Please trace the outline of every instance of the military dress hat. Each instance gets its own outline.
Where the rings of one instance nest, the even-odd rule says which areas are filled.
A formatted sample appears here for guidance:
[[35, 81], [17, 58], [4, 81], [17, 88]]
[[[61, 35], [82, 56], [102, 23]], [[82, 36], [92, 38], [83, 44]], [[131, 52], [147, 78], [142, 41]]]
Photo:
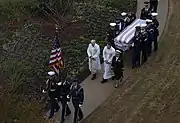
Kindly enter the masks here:
[[141, 24], [141, 27], [146, 27], [148, 25], [146, 24]]
[[150, 14], [154, 17], [158, 15], [158, 13], [152, 13]]
[[51, 76], [55, 75], [55, 72], [54, 71], [50, 71], [49, 70], [48, 75]]
[[116, 23], [110, 23], [110, 26], [114, 27], [115, 25], [116, 27]]
[[146, 23], [152, 23], [152, 20], [148, 19], [146, 19]]
[[96, 41], [95, 40], [91, 40], [91, 43], [96, 43]]
[[121, 16], [126, 16], [128, 14], [124, 12], [123, 13], [122, 11]]
[[121, 54], [122, 52], [120, 50], [116, 50], [116, 53]]
[[147, 1], [144, 2], [145, 6], [146, 5], [150, 3]]

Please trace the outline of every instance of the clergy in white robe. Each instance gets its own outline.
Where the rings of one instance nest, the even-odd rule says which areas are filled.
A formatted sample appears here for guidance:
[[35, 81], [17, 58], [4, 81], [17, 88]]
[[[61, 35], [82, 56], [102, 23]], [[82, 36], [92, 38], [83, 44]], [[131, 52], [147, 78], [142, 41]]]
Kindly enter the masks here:
[[104, 69], [103, 80], [102, 79], [101, 83], [104, 83], [108, 81], [109, 78], [110, 80], [111, 76], [112, 78], [111, 71], [112, 60], [116, 53], [114, 48], [109, 44], [111, 43], [108, 43], [107, 46], [104, 47], [103, 52], [104, 65]]
[[87, 50], [87, 52], [89, 60], [89, 69], [91, 72], [93, 76], [92, 79], [93, 81], [96, 77], [96, 73], [99, 72], [97, 71], [101, 69], [101, 65], [99, 56], [100, 54], [100, 47], [96, 42], [95, 40], [91, 40], [91, 42], [88, 47]]

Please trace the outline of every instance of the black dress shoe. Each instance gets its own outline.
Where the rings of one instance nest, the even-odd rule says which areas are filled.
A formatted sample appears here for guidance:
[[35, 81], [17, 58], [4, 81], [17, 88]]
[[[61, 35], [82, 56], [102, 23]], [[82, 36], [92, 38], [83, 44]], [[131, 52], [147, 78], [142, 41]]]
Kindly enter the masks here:
[[48, 119], [50, 119], [54, 116], [49, 116]]
[[107, 79], [104, 79], [100, 82], [103, 83], [104, 83], [108, 81]]
[[96, 74], [93, 74], [93, 77], [90, 79], [92, 80], [96, 79]]

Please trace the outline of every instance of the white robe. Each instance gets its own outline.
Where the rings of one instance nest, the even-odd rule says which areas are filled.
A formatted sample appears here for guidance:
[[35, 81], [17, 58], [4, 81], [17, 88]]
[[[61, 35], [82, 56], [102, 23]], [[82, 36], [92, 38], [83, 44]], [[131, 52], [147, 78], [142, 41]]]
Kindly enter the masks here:
[[101, 69], [101, 65], [99, 56], [100, 54], [100, 48], [98, 44], [95, 44], [94, 48], [91, 43], [90, 45], [89, 43], [88, 49], [87, 47], [87, 51], [88, 57], [91, 57], [90, 56], [96, 60], [93, 60], [89, 58], [89, 71], [90, 70], [92, 74], [94, 74], [99, 70]]
[[[108, 79], [112, 77], [111, 72], [111, 68], [112, 60], [115, 55], [115, 50], [112, 46], [110, 49], [107, 49], [107, 46], [105, 46], [103, 52], [104, 66], [104, 73], [103, 77], [104, 79]], [[107, 64], [105, 61], [107, 60], [110, 64]]]

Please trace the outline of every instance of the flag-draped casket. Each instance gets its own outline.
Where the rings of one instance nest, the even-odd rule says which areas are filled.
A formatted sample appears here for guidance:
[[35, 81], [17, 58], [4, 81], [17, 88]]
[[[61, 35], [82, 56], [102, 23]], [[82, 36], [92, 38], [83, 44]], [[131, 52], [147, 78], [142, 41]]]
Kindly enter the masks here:
[[116, 48], [120, 49], [124, 51], [128, 50], [128, 49], [131, 45], [132, 44], [132, 40], [134, 36], [136, 28], [134, 27], [139, 26], [142, 24], [145, 24], [146, 22], [146, 21], [141, 19], [137, 19], [127, 27], [114, 39]]

